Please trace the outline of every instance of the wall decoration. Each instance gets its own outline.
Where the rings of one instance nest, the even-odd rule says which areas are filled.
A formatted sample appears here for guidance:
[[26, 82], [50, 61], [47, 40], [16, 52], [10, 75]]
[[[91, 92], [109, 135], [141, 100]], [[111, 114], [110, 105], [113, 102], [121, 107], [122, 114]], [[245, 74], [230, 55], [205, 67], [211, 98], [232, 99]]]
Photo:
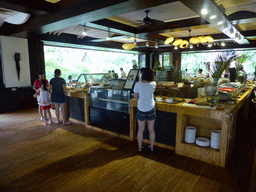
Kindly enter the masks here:
[[20, 60], [20, 53], [15, 53], [14, 56], [15, 61], [16, 65], [17, 77], [18, 75], [18, 80], [20, 80], [20, 62], [19, 64]]

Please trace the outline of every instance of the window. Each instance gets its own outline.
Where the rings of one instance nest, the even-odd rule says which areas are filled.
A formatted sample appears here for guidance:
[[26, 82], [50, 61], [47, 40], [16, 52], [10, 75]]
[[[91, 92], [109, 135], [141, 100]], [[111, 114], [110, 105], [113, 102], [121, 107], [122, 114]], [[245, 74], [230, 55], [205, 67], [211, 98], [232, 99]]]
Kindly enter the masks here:
[[106, 73], [110, 70], [114, 70], [118, 74], [119, 78], [121, 75], [120, 68], [123, 68], [127, 75], [132, 67], [135, 61], [138, 65], [138, 60], [139, 54], [119, 52], [107, 51], [94, 50], [73, 48], [60, 47], [52, 46], [46, 46], [45, 44], [44, 49], [45, 60], [46, 74], [46, 78], [49, 80], [54, 77], [54, 70], [58, 68], [62, 71], [62, 77], [67, 80], [69, 75], [72, 75], [73, 80], [77, 80], [77, 79], [81, 73]]

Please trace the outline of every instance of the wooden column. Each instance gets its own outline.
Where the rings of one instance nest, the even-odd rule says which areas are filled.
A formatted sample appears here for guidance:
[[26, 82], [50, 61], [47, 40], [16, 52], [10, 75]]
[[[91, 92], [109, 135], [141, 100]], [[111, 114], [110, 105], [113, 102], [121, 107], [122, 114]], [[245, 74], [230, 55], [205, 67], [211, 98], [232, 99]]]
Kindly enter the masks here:
[[173, 53], [172, 56], [172, 66], [173, 64], [176, 68], [177, 67], [178, 70], [181, 70], [181, 53]]
[[33, 38], [28, 38], [29, 59], [30, 63], [30, 69], [31, 83], [32, 85], [37, 78], [38, 80], [38, 76], [40, 72], [41, 71], [45, 72], [45, 68], [44, 53], [44, 47], [43, 42], [40, 41], [40, 40]]

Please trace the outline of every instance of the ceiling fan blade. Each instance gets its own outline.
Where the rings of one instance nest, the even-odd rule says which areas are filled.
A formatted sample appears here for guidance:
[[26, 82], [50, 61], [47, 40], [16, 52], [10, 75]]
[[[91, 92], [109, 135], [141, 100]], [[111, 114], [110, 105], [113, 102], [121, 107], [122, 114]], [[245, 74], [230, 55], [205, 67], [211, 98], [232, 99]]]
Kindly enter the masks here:
[[146, 28], [151, 24], [146, 24], [142, 25], [136, 28], [138, 29], [142, 29]]
[[151, 24], [161, 26], [159, 25], [164, 25], [166, 23], [164, 22], [159, 20], [153, 19], [151, 19]]

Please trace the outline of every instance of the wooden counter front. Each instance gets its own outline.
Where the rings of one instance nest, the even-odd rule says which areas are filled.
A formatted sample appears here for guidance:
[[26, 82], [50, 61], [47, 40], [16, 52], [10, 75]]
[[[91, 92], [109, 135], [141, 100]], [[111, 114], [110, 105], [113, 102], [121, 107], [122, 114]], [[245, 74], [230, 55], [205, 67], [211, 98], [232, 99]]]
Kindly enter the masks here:
[[75, 91], [69, 90], [71, 91], [67, 91], [66, 94], [67, 97], [70, 97], [82, 99], [85, 101], [83, 101], [84, 107], [84, 121], [79, 120], [72, 118], [69, 119], [75, 122], [80, 123], [87, 125], [88, 123], [89, 125], [89, 113], [88, 115], [89, 109], [88, 111], [89, 105], [89, 95], [87, 91]]
[[[248, 89], [237, 101], [237, 103], [232, 105], [225, 103], [225, 110], [218, 110], [210, 108], [182, 105], [190, 99], [186, 99], [186, 101], [175, 104], [171, 104], [164, 102], [156, 102], [156, 110], [159, 111], [177, 114], [176, 123], [176, 134], [175, 147], [174, 147], [160, 143], [156, 143], [156, 145], [162, 147], [174, 150], [177, 154], [193, 158], [219, 166], [224, 168], [230, 153], [233, 150], [237, 115], [238, 110], [243, 106], [245, 113], [243, 113], [245, 120], [248, 116], [248, 110], [250, 101], [250, 97], [253, 91], [252, 89]], [[78, 122], [84, 124], [88, 127], [120, 137], [132, 140], [136, 140], [136, 118], [135, 109], [137, 106], [137, 100], [133, 99], [130, 100], [130, 136], [126, 136], [99, 128], [90, 125], [89, 118], [89, 109], [90, 103], [89, 94], [86, 92], [72, 92], [72, 91], [67, 94], [68, 97], [84, 98], [84, 108], [85, 122]], [[217, 150], [210, 147], [201, 147], [195, 144], [189, 144], [184, 142], [185, 129], [188, 125], [197, 127], [197, 136], [210, 138], [212, 130], [218, 129], [222, 131], [221, 138], [221, 148]]]
[[[171, 104], [163, 102], [156, 102], [156, 110], [177, 113], [176, 134], [176, 140], [175, 151], [177, 154], [193, 158], [213, 164], [223, 167], [225, 167], [226, 162], [232, 149], [233, 142], [232, 140], [234, 137], [235, 131], [235, 127], [237, 115], [237, 111], [244, 105], [245, 109], [244, 117], [248, 117], [248, 110], [247, 108], [250, 101], [250, 97], [252, 93], [252, 89], [250, 89], [242, 95], [236, 104], [231, 105], [226, 103], [224, 110], [219, 110], [208, 108], [188, 106], [182, 105], [186, 102], [181, 102], [177, 104]], [[186, 126], [195, 126], [197, 129], [197, 137], [204, 137], [211, 138], [211, 131], [217, 129], [221, 130], [221, 147], [217, 150], [210, 147], [201, 147], [195, 144], [189, 144], [184, 142], [185, 130]], [[130, 102], [130, 129], [132, 133], [132, 138], [135, 139], [136, 129], [136, 115], [134, 110], [137, 106], [137, 100], [131, 99]]]

